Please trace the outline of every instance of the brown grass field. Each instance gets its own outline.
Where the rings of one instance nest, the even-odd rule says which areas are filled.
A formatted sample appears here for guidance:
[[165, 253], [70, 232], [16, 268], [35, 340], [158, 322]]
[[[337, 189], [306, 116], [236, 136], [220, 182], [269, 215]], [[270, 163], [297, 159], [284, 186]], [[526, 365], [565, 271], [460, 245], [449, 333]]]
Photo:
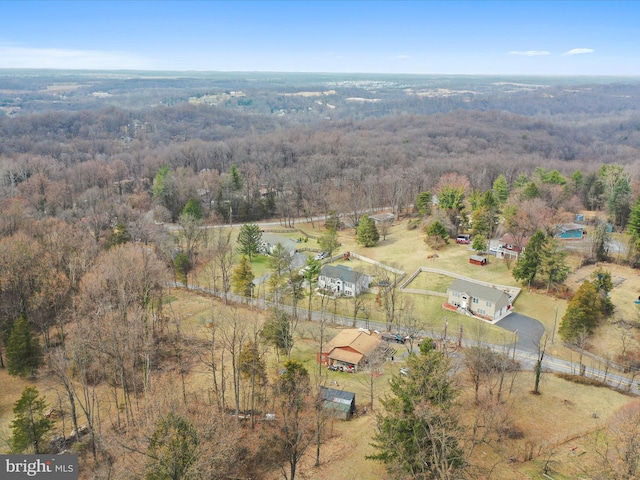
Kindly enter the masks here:
[[[513, 425], [522, 432], [522, 438], [502, 441], [497, 448], [478, 447], [472, 461], [492, 469], [491, 479], [542, 479], [543, 464], [548, 463], [553, 479], [592, 478], [591, 472], [598, 471], [601, 460], [595, 448], [595, 435], [621, 407], [635, 400], [610, 389], [575, 384], [548, 374], [544, 375], [540, 395], [532, 395], [533, 373], [524, 371], [518, 374], [511, 394], [505, 404]], [[468, 256], [472, 253], [467, 246], [452, 244], [436, 252], [437, 258], [427, 258], [434, 253], [425, 246], [421, 231], [407, 231], [401, 223], [393, 226], [386, 240], [374, 248], [364, 249], [356, 246], [352, 230], [340, 233], [342, 248], [394, 266], [411, 274], [422, 265], [456, 272], [470, 277], [502, 284], [517, 285], [505, 263], [492, 257], [486, 267], [468, 264]], [[299, 469], [299, 479], [376, 479], [385, 477], [384, 466], [364, 458], [373, 451], [369, 443], [375, 431], [375, 412], [380, 412], [381, 404], [376, 399], [373, 409], [349, 422], [331, 421], [328, 427], [329, 435], [322, 448], [320, 468], [313, 466], [315, 449], [310, 447]], [[591, 341], [593, 352], [613, 356], [621, 349], [622, 335], [615, 322], [620, 319], [637, 319], [637, 308], [634, 302], [640, 292], [640, 278], [637, 272], [627, 267], [607, 264], [606, 268], [618, 282], [610, 296], [617, 308], [614, 318], [602, 326]], [[425, 331], [441, 332], [446, 321], [453, 335], [462, 327], [466, 335], [480, 337], [496, 343], [510, 341], [501, 329], [441, 309], [442, 298], [408, 293], [415, 313], [422, 319]], [[184, 335], [202, 338], [206, 333], [206, 322], [226, 308], [221, 301], [181, 290], [173, 290], [168, 294], [165, 312], [179, 321]], [[59, 400], [53, 383], [47, 376], [31, 381], [10, 377], [3, 368], [0, 372], [0, 450], [6, 450], [13, 405], [26, 385], [35, 385], [47, 398], [51, 405], [57, 405]], [[539, 320], [551, 331], [555, 319], [559, 325], [568, 303], [543, 292], [524, 289], [515, 304], [516, 310]], [[318, 324], [300, 321], [292, 358], [303, 362], [315, 376], [318, 369], [315, 360], [318, 344]], [[323, 370], [323, 383], [355, 392], [358, 406], [362, 407], [369, 403], [365, 374], [350, 374]], [[189, 392], [203, 392], [210, 380], [204, 368], [193, 358], [187, 380]], [[377, 399], [389, 393], [388, 380], [402, 366], [402, 360], [386, 363], [382, 376], [377, 380], [375, 395]], [[447, 280], [438, 275], [429, 278], [420, 274], [412, 287], [446, 291]], [[597, 267], [589, 266], [574, 271], [565, 283], [574, 291]], [[556, 335], [556, 341], [548, 347], [549, 354], [563, 358], [575, 358], [575, 353], [564, 347]], [[462, 397], [468, 421], [479, 411], [465, 392]], [[375, 306], [375, 295], [369, 294], [364, 303], [379, 320], [385, 317]], [[239, 306], [243, 313], [259, 322], [265, 317], [263, 312]], [[271, 354], [268, 358], [268, 371], [274, 376], [281, 366]], [[352, 301], [341, 300], [335, 304], [341, 313], [349, 314]], [[348, 265], [356, 269], [371, 268], [366, 262], [354, 261]], [[326, 333], [330, 339], [338, 330], [330, 327]], [[461, 371], [462, 387], [468, 380]], [[71, 427], [68, 418], [65, 428], [68, 435]], [[302, 225], [303, 229], [313, 233], [310, 225]], [[314, 306], [319, 307], [319, 300], [314, 298]], [[281, 478], [277, 471], [272, 478]], [[60, 420], [57, 429], [62, 431]]]

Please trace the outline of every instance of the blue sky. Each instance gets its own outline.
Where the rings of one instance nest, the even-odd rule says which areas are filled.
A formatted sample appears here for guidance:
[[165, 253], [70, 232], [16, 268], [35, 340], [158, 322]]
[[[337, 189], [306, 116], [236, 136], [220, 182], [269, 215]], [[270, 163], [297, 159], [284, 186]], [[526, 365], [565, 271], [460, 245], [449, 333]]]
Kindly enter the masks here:
[[12, 1], [0, 0], [0, 68], [125, 69], [158, 70], [325, 72], [452, 74], [588, 75], [640, 76], [640, 2], [632, 1], [417, 1], [204, 1]]

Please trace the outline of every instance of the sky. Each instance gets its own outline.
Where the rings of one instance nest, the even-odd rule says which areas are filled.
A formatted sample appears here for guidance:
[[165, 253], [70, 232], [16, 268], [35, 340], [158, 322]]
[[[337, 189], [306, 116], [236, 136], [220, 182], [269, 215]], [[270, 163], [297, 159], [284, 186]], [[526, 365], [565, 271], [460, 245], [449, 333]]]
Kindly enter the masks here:
[[427, 1], [206, 1], [89, 1], [18, 1], [0, 0], [0, 68], [106, 69], [112, 70], [241, 71], [504, 75], [557, 75], [640, 76], [640, 1]]

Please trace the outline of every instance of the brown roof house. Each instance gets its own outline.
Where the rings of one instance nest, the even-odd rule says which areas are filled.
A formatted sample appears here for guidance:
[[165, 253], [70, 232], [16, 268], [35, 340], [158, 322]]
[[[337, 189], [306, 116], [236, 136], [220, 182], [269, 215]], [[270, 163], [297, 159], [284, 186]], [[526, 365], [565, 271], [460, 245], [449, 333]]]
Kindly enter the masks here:
[[376, 335], [365, 329], [346, 329], [342, 331], [324, 347], [324, 352], [320, 354], [319, 361], [326, 364], [349, 368], [355, 371], [366, 363], [368, 358], [372, 355], [381, 344], [382, 340]]
[[507, 293], [503, 291], [492, 287], [461, 279], [456, 279], [447, 290], [448, 300], [447, 304], [457, 307], [457, 312], [478, 317], [494, 322], [503, 318], [511, 312], [512, 300], [511, 296]]

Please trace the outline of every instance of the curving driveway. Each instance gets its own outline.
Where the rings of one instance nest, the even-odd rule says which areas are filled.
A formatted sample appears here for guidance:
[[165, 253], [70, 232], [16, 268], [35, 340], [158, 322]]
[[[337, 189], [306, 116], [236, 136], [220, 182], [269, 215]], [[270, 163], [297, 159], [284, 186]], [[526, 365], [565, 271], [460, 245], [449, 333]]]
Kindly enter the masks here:
[[517, 331], [517, 345], [519, 349], [530, 351], [537, 351], [538, 347], [538, 343], [545, 331], [544, 325], [539, 321], [533, 318], [514, 312], [496, 323], [496, 325], [512, 332]]

